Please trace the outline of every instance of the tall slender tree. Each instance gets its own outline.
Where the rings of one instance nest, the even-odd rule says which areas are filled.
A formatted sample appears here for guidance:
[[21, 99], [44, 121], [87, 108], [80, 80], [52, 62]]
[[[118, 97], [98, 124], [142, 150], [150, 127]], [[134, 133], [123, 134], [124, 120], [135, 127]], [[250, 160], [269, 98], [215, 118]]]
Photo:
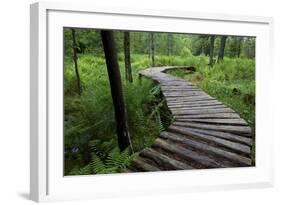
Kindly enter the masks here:
[[128, 32], [124, 32], [124, 47], [125, 63], [125, 72], [126, 78], [129, 82], [133, 82], [131, 66], [130, 55], [130, 33]]
[[127, 124], [125, 107], [122, 89], [121, 79], [116, 50], [114, 40], [113, 31], [103, 30], [102, 29], [101, 34], [103, 45], [105, 55], [108, 74], [111, 88], [111, 92], [115, 113], [116, 125], [117, 127], [118, 145], [121, 151], [125, 150], [129, 145], [132, 148], [129, 132]]
[[213, 66], [213, 63], [214, 59], [213, 61], [214, 57], [214, 47], [215, 37], [216, 36], [212, 35], [210, 37], [210, 47], [209, 51], [210, 49], [209, 58], [209, 65], [212, 66]]
[[150, 41], [151, 45], [150, 43], [151, 52], [152, 64], [153, 68], [155, 66], [154, 53], [154, 33], [153, 32], [149, 33], [152, 35], [150, 35], [151, 39], [150, 38], [151, 42]]
[[149, 62], [151, 59], [151, 39], [150, 41], [151, 37], [150, 38], [151, 34], [149, 33], [147, 33], [147, 50]]
[[167, 55], [170, 56], [172, 52], [173, 46], [173, 35], [170, 33], [168, 33], [167, 36]]
[[225, 47], [227, 36], [221, 36], [220, 47], [218, 53], [218, 62], [221, 62], [222, 61], [224, 57], [224, 53]]
[[77, 90], [79, 95], [83, 94], [82, 93], [82, 90], [81, 85], [80, 76], [79, 72], [77, 58], [78, 60], [77, 54], [77, 50], [78, 48], [76, 40], [76, 34], [75, 29], [71, 29], [72, 35], [72, 42], [73, 54], [73, 58], [75, 69], [76, 78], [77, 84]]
[[243, 37], [238, 37], [237, 36], [238, 40], [237, 44], [238, 42], [236, 54], [237, 58], [240, 58], [241, 50], [243, 42]]

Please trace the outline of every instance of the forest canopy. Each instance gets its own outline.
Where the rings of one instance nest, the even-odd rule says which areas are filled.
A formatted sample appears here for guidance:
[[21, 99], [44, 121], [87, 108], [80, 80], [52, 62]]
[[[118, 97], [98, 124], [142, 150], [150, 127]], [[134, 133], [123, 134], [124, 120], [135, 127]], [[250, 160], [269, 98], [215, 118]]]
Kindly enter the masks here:
[[[212, 35], [205, 35], [165, 33], [154, 33], [154, 42], [155, 52], [158, 55], [169, 55], [182, 56], [195, 55], [193, 56], [204, 55], [209, 56], [211, 45], [210, 39]], [[238, 57], [252, 59], [255, 57], [255, 37], [228, 36], [226, 40], [226, 45], [224, 55], [231, 58]], [[81, 53], [91, 53], [91, 54], [103, 56], [103, 48], [100, 34], [100, 30], [92, 29], [75, 29], [76, 33], [78, 52]], [[151, 43], [151, 32], [130, 32], [130, 52], [133, 54], [149, 54]], [[64, 32], [65, 52], [66, 56], [72, 56], [72, 42], [71, 29], [65, 28]], [[118, 53], [123, 53], [123, 43], [124, 31], [114, 31], [115, 42]], [[217, 56], [218, 54], [220, 43], [220, 36], [215, 36], [214, 47], [214, 55]]]

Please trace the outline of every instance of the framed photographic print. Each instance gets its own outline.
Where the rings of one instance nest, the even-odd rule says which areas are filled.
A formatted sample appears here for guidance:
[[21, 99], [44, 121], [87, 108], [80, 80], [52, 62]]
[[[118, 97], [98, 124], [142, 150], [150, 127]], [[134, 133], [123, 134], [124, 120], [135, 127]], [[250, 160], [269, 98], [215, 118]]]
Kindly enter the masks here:
[[269, 105], [267, 98], [270, 87], [270, 77], [272, 41], [272, 18], [198, 13], [193, 12], [98, 8], [93, 5], [81, 5], [58, 3], [37, 3], [31, 5], [31, 146], [31, 169], [30, 198], [35, 201], [46, 201], [135, 195], [139, 194], [164, 193], [271, 186], [273, 181], [272, 170], [272, 135], [270, 127], [271, 114], [266, 109]]

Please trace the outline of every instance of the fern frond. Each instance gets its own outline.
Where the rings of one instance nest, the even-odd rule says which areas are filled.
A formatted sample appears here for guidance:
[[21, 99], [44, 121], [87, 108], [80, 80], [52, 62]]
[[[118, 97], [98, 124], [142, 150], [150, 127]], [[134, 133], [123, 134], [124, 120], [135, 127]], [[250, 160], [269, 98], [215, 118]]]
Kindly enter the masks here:
[[79, 175], [88, 175], [93, 174], [93, 172], [91, 164], [89, 164], [79, 169], [78, 174]]
[[92, 156], [92, 158], [91, 165], [95, 174], [100, 174], [104, 172], [105, 168], [106, 168], [104, 163], [103, 162], [98, 156], [93, 153]]

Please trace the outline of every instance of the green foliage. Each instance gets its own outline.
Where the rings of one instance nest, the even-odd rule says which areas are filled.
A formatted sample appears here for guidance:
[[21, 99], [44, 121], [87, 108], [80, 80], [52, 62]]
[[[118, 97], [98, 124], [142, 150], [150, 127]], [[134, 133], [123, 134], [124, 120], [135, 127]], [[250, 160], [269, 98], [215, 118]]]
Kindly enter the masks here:
[[94, 145], [95, 148], [91, 155], [91, 160], [89, 164], [80, 168], [76, 167], [71, 170], [68, 174], [69, 175], [82, 175], [99, 174], [103, 174], [116, 173], [121, 171], [125, 169], [129, 166], [131, 161], [137, 157], [138, 153], [130, 154], [129, 149], [126, 149], [122, 152], [116, 147], [110, 150], [106, 156], [102, 157], [98, 156], [95, 151], [97, 149], [101, 149], [102, 147], [98, 147], [102, 143], [104, 148], [108, 149], [107, 145], [104, 144], [103, 145], [104, 142], [98, 142], [98, 145]]
[[191, 50], [187, 47], [183, 47], [183, 48], [180, 55], [182, 56], [180, 57], [192, 57], [193, 56]]
[[[83, 90], [82, 96], [78, 96], [75, 91], [75, 74], [71, 59], [65, 59], [64, 104], [64, 140], [66, 153], [65, 156], [65, 173], [67, 174], [77, 167], [84, 167], [90, 163], [91, 159], [90, 149], [103, 161], [111, 150], [117, 146], [116, 125], [109, 83], [105, 63], [103, 58], [87, 54], [79, 55], [79, 60], [78, 60]], [[134, 80], [133, 83], [129, 83], [124, 80], [124, 64], [121, 57], [119, 62], [123, 84], [123, 90], [126, 106], [129, 131], [132, 139], [133, 149], [137, 152], [152, 144], [161, 131], [167, 127], [172, 119], [171, 115], [162, 99], [160, 87], [156, 85], [149, 79], [143, 78], [139, 80], [137, 72], [141, 69], [148, 67], [149, 63], [147, 59], [142, 55], [133, 55], [132, 60], [133, 76]], [[79, 151], [72, 153], [72, 152], [73, 147], [77, 147]], [[92, 143], [96, 143], [94, 147]]]

